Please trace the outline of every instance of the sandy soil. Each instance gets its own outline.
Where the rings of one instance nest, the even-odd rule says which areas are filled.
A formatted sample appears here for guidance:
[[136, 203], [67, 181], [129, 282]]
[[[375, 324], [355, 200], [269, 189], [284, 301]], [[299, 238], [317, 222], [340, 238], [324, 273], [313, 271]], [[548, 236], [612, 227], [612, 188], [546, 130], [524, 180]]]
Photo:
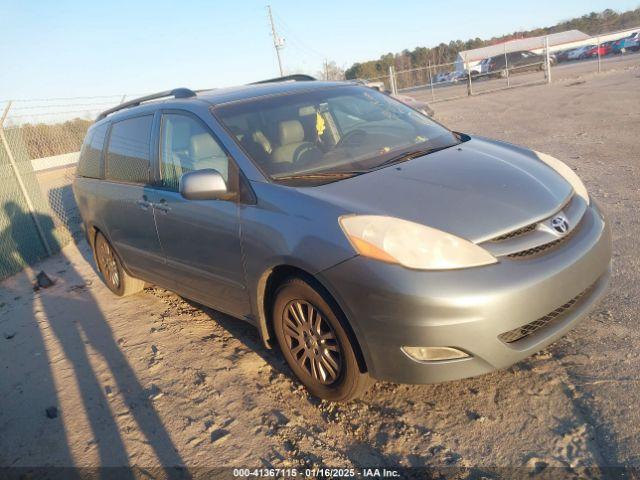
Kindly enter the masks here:
[[[253, 327], [194, 305], [156, 287], [124, 300], [113, 297], [95, 274], [86, 243], [70, 246], [60, 254], [0, 284], [0, 466], [185, 465], [189, 468], [212, 466], [461, 466], [518, 466], [544, 475], [553, 466], [640, 465], [640, 335], [638, 328], [639, 268], [639, 186], [640, 68], [628, 68], [544, 86], [524, 88], [437, 104], [436, 117], [454, 129], [515, 142], [557, 156], [575, 168], [611, 220], [614, 234], [614, 274], [610, 293], [585, 321], [556, 344], [514, 367], [477, 378], [431, 386], [413, 386], [379, 383], [361, 400], [342, 405], [326, 404], [308, 396], [291, 377], [277, 352], [264, 350]], [[33, 274], [44, 269], [57, 283], [48, 289], [32, 291]], [[46, 416], [47, 407], [57, 407], [57, 415], [54, 419]]]

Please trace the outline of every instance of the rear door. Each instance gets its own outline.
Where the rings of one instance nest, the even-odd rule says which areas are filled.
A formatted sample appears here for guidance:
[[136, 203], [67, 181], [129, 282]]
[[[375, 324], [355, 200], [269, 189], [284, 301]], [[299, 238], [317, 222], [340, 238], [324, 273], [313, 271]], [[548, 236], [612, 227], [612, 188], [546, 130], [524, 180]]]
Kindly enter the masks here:
[[507, 58], [509, 70], [515, 69], [521, 65], [522, 63], [522, 56], [520, 52], [511, 52], [507, 54]]
[[107, 235], [128, 269], [136, 276], [166, 284], [162, 279], [165, 275], [164, 258], [157, 234], [154, 218], [153, 204], [156, 199], [151, 184], [151, 148], [154, 114], [148, 114], [128, 118], [113, 122], [108, 137], [105, 158], [105, 175], [102, 211]]
[[173, 287], [177, 292], [235, 316], [247, 316], [250, 311], [242, 261], [240, 238], [239, 205], [234, 194], [226, 200], [187, 200], [179, 194], [179, 177], [188, 172], [212, 167], [222, 174], [230, 191], [238, 192], [239, 172], [235, 164], [209, 129], [200, 119], [190, 113], [178, 110], [164, 110], [161, 118], [159, 148], [160, 183], [158, 200], [155, 204], [156, 225], [168, 266], [172, 273]]
[[492, 66], [491, 71], [499, 71], [505, 68], [505, 59], [504, 55], [499, 55], [491, 58], [490, 63]]

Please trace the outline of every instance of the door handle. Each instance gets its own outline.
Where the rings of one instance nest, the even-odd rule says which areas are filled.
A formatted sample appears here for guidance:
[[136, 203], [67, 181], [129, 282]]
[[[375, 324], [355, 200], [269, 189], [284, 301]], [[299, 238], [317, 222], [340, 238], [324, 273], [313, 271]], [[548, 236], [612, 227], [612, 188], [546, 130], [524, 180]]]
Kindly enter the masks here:
[[149, 202], [146, 195], [143, 196], [143, 197], [136, 202], [139, 207], [144, 210], [146, 210], [153, 205], [152, 202]]
[[168, 204], [168, 203], [165, 199], [161, 199], [160, 202], [156, 203], [153, 207], [158, 210], [164, 212], [162, 213], [167, 214], [171, 209]]

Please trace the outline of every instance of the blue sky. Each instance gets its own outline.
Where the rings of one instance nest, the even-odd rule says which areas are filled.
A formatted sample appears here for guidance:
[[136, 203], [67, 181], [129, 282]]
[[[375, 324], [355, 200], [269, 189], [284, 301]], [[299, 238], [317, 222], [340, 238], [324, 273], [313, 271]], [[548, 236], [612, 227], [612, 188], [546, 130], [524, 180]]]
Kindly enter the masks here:
[[532, 27], [549, 25], [564, 19], [607, 8], [621, 11], [638, 7], [640, 0], [573, 0], [551, 1], [501, 0], [412, 1], [292, 0], [198, 1], [74, 1], [0, 0], [0, 54], [3, 70], [0, 74], [0, 99], [58, 97], [150, 92], [181, 86], [196, 88], [225, 86], [278, 75], [266, 9], [267, 2], [272, 5], [277, 25], [287, 44], [282, 54], [286, 69], [317, 73], [325, 57], [347, 68], [354, 62], [377, 58], [383, 53], [421, 46], [432, 46], [442, 41], [492, 36]]

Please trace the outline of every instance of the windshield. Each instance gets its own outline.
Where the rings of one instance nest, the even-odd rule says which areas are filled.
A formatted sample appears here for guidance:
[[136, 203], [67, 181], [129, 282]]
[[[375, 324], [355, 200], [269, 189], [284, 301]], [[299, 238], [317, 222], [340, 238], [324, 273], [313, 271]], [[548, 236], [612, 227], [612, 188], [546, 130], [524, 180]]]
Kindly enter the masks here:
[[403, 159], [402, 154], [424, 154], [461, 143], [456, 135], [415, 110], [375, 90], [357, 86], [343, 86], [291, 94], [263, 97], [219, 106], [214, 109], [215, 114], [262, 171], [274, 181], [301, 183], [322, 183], [369, 171]]

